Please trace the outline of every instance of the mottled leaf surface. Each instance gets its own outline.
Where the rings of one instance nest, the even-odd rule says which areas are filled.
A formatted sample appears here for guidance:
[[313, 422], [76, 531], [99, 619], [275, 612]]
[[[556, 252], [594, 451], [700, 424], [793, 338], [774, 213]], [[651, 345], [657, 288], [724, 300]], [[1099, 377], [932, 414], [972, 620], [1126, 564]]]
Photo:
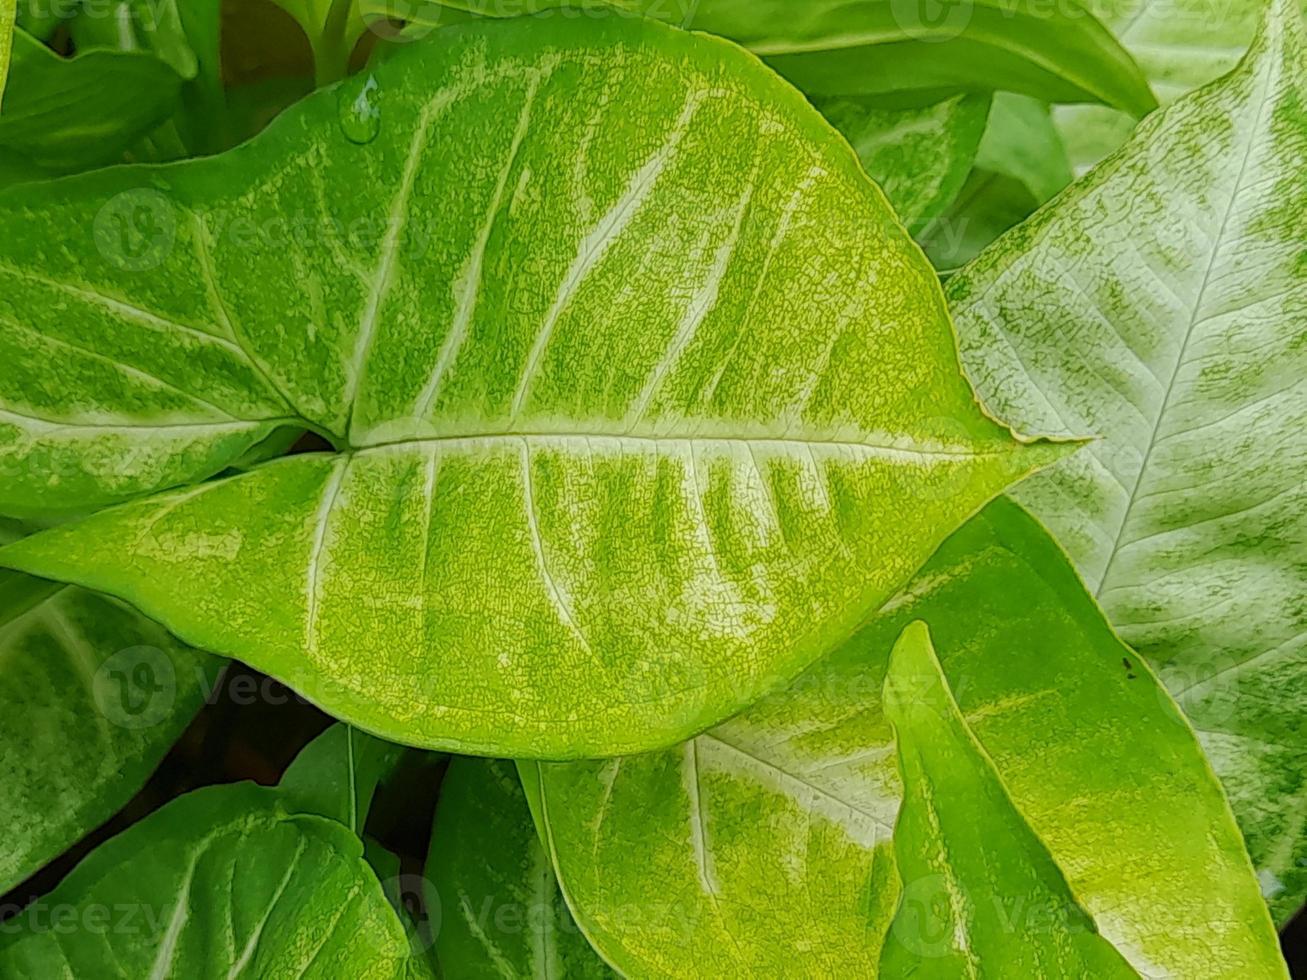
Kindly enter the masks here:
[[0, 0], [0, 104], [1, 106], [8, 76], [16, 14], [16, 0]]
[[924, 884], [901, 891], [891, 841], [901, 793], [893, 740], [880, 697], [890, 650], [907, 623], [930, 622], [944, 669], [968, 725], [992, 759], [1018, 809], [1062, 869], [1073, 892], [1107, 937], [1144, 976], [1284, 976], [1276, 937], [1228, 807], [1189, 729], [1149, 670], [1113, 635], [1063, 553], [1035, 520], [1003, 499], [954, 534], [911, 583], [844, 647], [809, 670], [790, 688], [677, 749], [601, 762], [520, 764], [523, 780], [571, 907], [586, 933], [612, 964], [631, 976], [873, 976], [896, 905], [936, 899]]
[[[192, 718], [217, 679], [218, 661], [183, 646], [159, 627], [110, 598], [3, 570], [0, 574], [0, 824], [6, 828], [0, 854], [0, 890], [8, 891], [117, 812], [141, 787]], [[0, 543], [17, 539], [19, 530], [0, 521]]]
[[[1163, 106], [1230, 71], [1247, 50], [1267, 3], [1263, 0], [1090, 0], [1084, 5], [1111, 30], [1136, 61]], [[1135, 123], [1127, 115], [1099, 106], [1060, 106], [1055, 111], [1055, 119], [1077, 170], [1084, 171], [1124, 143]]]
[[1268, 896], [1283, 917], [1307, 894], [1307, 738], [1300, 717], [1307, 691], [1307, 333], [1307, 104], [1302, 22], [1292, 2], [1279, 2], [1247, 61], [1228, 78], [1186, 98], [1144, 123], [1128, 145], [949, 284], [967, 363], [988, 402], [1026, 426], [1101, 436], [1087, 452], [1017, 492], [1065, 544], [1122, 637], [1149, 659], [1191, 719], [1231, 797]]
[[[290, 814], [282, 807], [278, 790], [241, 784], [203, 789], [180, 798], [95, 850], [50, 894], [7, 923], [0, 944], [0, 971], [7, 977], [37, 980], [57, 976], [119, 978], [170, 977], [200, 980], [235, 977], [390, 978], [429, 976], [420, 960], [411, 956], [405, 931], [363, 856], [363, 844], [342, 825], [322, 817]], [[56, 913], [62, 925], [51, 928]]]
[[460, 757], [453, 760], [444, 778], [425, 873], [439, 897], [440, 919], [436, 950], [444, 975], [462, 980], [513, 980], [520, 977], [612, 978], [617, 976], [590, 946], [568, 911], [548, 856], [538, 836], [516, 770], [511, 762]]
[[[378, 85], [386, 97], [381, 133], [365, 146], [349, 142], [338, 123], [338, 92], [313, 97], [231, 155], [161, 169], [108, 171], [0, 201], [0, 224], [24, 233], [0, 242], [0, 350], [29, 369], [0, 379], [0, 507], [107, 499], [207, 475], [292, 417], [330, 434], [340, 452], [294, 456], [234, 477], [138, 500], [7, 548], [6, 563], [123, 597], [203, 648], [239, 657], [293, 685], [345, 721], [405, 743], [525, 757], [596, 757], [666, 745], [702, 730], [786, 681], [841, 640], [925, 560], [946, 534], [1008, 484], [1073, 447], [1021, 441], [982, 412], [957, 364], [954, 337], [936, 277], [845, 143], [795, 91], [731, 44], [629, 18], [483, 22], [403, 53], [354, 86]], [[86, 214], [144, 193], [176, 232], [155, 271], [125, 276], [92, 247]], [[248, 228], [299, 208], [321, 223], [322, 235], [271, 239]], [[335, 233], [388, 214], [373, 250]]]
[[897, 867], [904, 884], [904, 897], [891, 925], [881, 959], [881, 974], [890, 977], [954, 978], [1059, 977], [1127, 978], [1139, 976], [1099, 933], [1087, 912], [1079, 905], [1052, 856], [1015, 807], [990, 759], [969, 729], [935, 654], [925, 622], [909, 624], [891, 654], [884, 695], [885, 714], [894, 729], [903, 796], [893, 836]]

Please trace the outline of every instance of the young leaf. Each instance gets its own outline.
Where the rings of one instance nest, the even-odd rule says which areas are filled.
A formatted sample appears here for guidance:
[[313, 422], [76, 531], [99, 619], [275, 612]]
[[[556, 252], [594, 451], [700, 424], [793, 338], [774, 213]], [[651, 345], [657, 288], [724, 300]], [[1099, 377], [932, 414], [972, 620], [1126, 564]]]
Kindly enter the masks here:
[[1100, 435], [1091, 450], [1017, 491], [1065, 544], [1124, 639], [1151, 660], [1194, 724], [1233, 801], [1253, 857], [1279, 915], [1292, 911], [1307, 892], [1307, 848], [1302, 801], [1307, 790], [1307, 737], [1300, 708], [1307, 696], [1307, 561], [1307, 480], [1307, 279], [1302, 222], [1307, 206], [1307, 60], [1296, 4], [1287, 0], [1271, 6], [1266, 26], [1243, 65], [1226, 79], [1183, 99], [1145, 123], [1126, 148], [1077, 184], [1028, 224], [999, 242], [950, 285], [966, 361], [989, 403], [1028, 427]]
[[[293, 456], [235, 477], [133, 502], [5, 549], [5, 563], [122, 596], [188, 639], [282, 678], [344, 720], [404, 743], [527, 757], [599, 756], [669, 745], [737, 711], [826, 652], [923, 562], [947, 533], [1004, 486], [1074, 447], [1024, 443], [983, 414], [957, 365], [954, 339], [935, 276], [844, 142], [799, 95], [734, 45], [637, 19], [482, 22], [401, 54], [344, 93], [385, 92], [381, 132], [365, 146], [350, 142], [340, 125], [337, 92], [320, 93], [229, 156], [143, 171], [121, 168], [43, 187], [0, 207], [0, 350], [27, 369], [0, 378], [1, 507], [98, 502], [208, 475], [293, 417], [330, 433], [340, 453]], [[125, 275], [96, 251], [88, 215], [146, 201], [173, 232], [155, 270]], [[251, 229], [298, 207], [324, 222], [319, 234], [281, 239], [212, 229]], [[391, 215], [378, 243], [351, 243], [336, 232], [377, 214]]]
[[287, 770], [280, 783], [288, 808], [295, 812], [315, 813], [336, 820], [361, 837], [375, 789], [398, 762], [403, 747], [367, 735], [346, 724], [338, 724], [331, 727], [302, 750]]
[[[889, 651], [904, 627], [918, 618], [932, 623], [945, 670], [967, 722], [988, 751], [1021, 813], [1042, 839], [1102, 932], [1143, 974], [1191, 977], [1284, 976], [1276, 938], [1228, 807], [1189, 729], [1147, 668], [1114, 636], [1056, 543], [1016, 505], [1001, 499], [955, 533], [909, 585], [845, 646], [810, 669], [795, 685], [678, 749], [604, 762], [520, 764], [523, 779], [570, 905], [585, 932], [611, 963], [629, 974], [679, 977], [786, 975], [798, 955], [815, 976], [875, 976], [883, 939], [901, 896], [890, 837], [900, 795], [893, 740], [879, 700]], [[1017, 897], [998, 893], [1013, 920], [1027, 924]], [[901, 897], [905, 904], [933, 899], [920, 885]]]
[[454, 758], [443, 781], [425, 874], [440, 898], [441, 917], [436, 950], [445, 975], [466, 980], [497, 980], [504, 977], [612, 978], [617, 976], [589, 945], [567, 910], [549, 859], [537, 835], [520, 782], [511, 762], [466, 758]]
[[868, 99], [816, 100], [815, 106], [850, 142], [867, 173], [878, 183], [911, 233], [916, 234], [955, 199], [973, 165], [989, 111], [989, 97], [964, 93], [921, 108], [887, 109]]
[[176, 0], [110, 0], [91, 9], [83, 7], [68, 21], [69, 34], [75, 49], [81, 51], [97, 48], [150, 52], [170, 66], [181, 78], [189, 80], [196, 77], [199, 67], [197, 56], [186, 36], [183, 17]]
[[[154, 624], [106, 597], [3, 570], [0, 574], [0, 723], [0, 825], [5, 826], [5, 845], [0, 851], [0, 893], [9, 890], [114, 814], [137, 792], [195, 714], [217, 677], [217, 660], [183, 646]], [[0, 522], [0, 543], [20, 536]]]
[[82, 976], [225, 978], [237, 976], [399, 978], [430, 975], [419, 958], [411, 955], [405, 931], [363, 856], [363, 844], [342, 825], [320, 817], [286, 812], [277, 789], [240, 784], [202, 789], [178, 799], [95, 850], [53, 892], [6, 922], [0, 938], [0, 973], [15, 978]]
[[1077, 902], [1054, 859], [1014, 805], [996, 769], [968, 727], [933, 650], [926, 624], [917, 620], [906, 628], [891, 654], [884, 695], [885, 712], [894, 732], [904, 795], [894, 830], [894, 850], [905, 893], [887, 936], [881, 959], [881, 974], [890, 977], [1068, 977], [1127, 978], [1139, 976], [1098, 932], [1091, 917]]
[[[944, 0], [930, 9], [898, 0], [809, 0], [799, 9], [789, 0], [614, 0], [612, 5], [628, 16], [644, 14], [685, 28], [726, 37], [752, 50], [811, 97], [855, 97], [907, 92], [931, 93], [1005, 89], [1059, 102], [1100, 102], [1139, 116], [1157, 106], [1142, 73], [1106, 27], [1080, 9], [1064, 9], [1024, 0]], [[561, 8], [593, 8], [603, 5], [592, 0], [526, 0], [506, 6], [496, 0], [450, 0], [443, 4], [398, 0], [362, 0], [367, 16], [394, 16], [433, 27], [445, 21], [442, 5], [489, 17]]]

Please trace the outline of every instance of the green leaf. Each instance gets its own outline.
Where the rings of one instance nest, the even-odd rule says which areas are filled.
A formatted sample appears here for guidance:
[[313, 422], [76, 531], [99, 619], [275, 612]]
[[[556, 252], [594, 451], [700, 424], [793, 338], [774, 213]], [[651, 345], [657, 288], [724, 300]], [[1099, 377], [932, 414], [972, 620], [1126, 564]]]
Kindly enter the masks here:
[[1022, 182], [1040, 205], [1050, 199], [1071, 182], [1073, 175], [1060, 137], [1052, 122], [1048, 105], [1037, 100], [1008, 93], [997, 93], [994, 98], [987, 126], [977, 152], [976, 164], [979, 168], [1014, 178]]
[[2, 105], [4, 93], [9, 71], [16, 13], [16, 0], [0, 0], [0, 105]]
[[[5, 845], [0, 854], [0, 892], [8, 891], [118, 811], [141, 787], [192, 718], [216, 680], [218, 661], [183, 646], [151, 622], [105, 597], [12, 572], [0, 572], [0, 770], [0, 824], [6, 828]], [[19, 532], [0, 521], [0, 543], [17, 539]]]
[[336, 820], [360, 837], [376, 787], [396, 765], [403, 750], [400, 746], [371, 737], [345, 724], [335, 724], [302, 750], [285, 773], [280, 784], [287, 801], [287, 807], [295, 812], [313, 813]]
[[867, 173], [879, 184], [909, 231], [915, 234], [952, 202], [962, 187], [976, 157], [989, 110], [988, 97], [963, 94], [921, 108], [893, 109], [880, 107], [872, 100], [843, 99], [819, 100], [814, 104], [850, 142]]
[[19, 155], [37, 168], [56, 173], [76, 172], [120, 161], [125, 149], [152, 130], [175, 110], [183, 80], [174, 69], [150, 52], [92, 49], [69, 59], [61, 57], [21, 29], [15, 32], [11, 77], [0, 119], [0, 149]]
[[[1080, 8], [1064, 9], [1028, 0], [944, 0], [929, 7], [897, 0], [812, 0], [798, 7], [790, 0], [614, 0], [613, 5], [627, 15], [648, 15], [684, 28], [727, 37], [756, 53], [808, 95], [822, 97], [881, 95], [914, 91], [937, 97], [959, 90], [1010, 90], [1060, 102], [1100, 102], [1140, 116], [1157, 105], [1140, 70], [1108, 30]], [[362, 0], [366, 16], [391, 16], [434, 27], [444, 22], [443, 6], [487, 16], [511, 15], [558, 8], [590, 9], [603, 5], [593, 0], [526, 0], [506, 5], [498, 0], [451, 0], [443, 5], [414, 0]]]
[[[343, 92], [384, 92], [382, 132], [364, 147], [348, 141], [338, 122], [336, 91], [311, 98], [229, 156], [143, 171], [121, 168], [47, 186], [0, 206], [0, 350], [23, 369], [0, 379], [1, 508], [86, 505], [209, 475], [286, 422], [328, 431], [341, 452], [292, 456], [235, 477], [132, 502], [5, 549], [5, 563], [121, 596], [196, 644], [244, 660], [289, 683], [343, 720], [403, 743], [522, 757], [590, 757], [670, 745], [741, 709], [821, 656], [916, 569], [949, 531], [1012, 481], [1075, 447], [1021, 442], [982, 412], [962, 375], [937, 278], [843, 141], [796, 92], [731, 44], [627, 18], [484, 22], [405, 52]], [[173, 234], [149, 273], [125, 270], [97, 250], [90, 215], [148, 201]], [[322, 219], [325, 233], [291, 238], [214, 235], [213, 227], [258, 228], [295, 209]], [[379, 240], [353, 244], [333, 233], [379, 214]]]
[[1301, 219], [1307, 208], [1307, 73], [1301, 20], [1292, 3], [1278, 1], [1249, 57], [1235, 73], [1149, 119], [1126, 147], [988, 252], [950, 285], [966, 361], [989, 403], [1028, 427], [1100, 435], [1090, 451], [1023, 487], [1017, 493], [1066, 545], [1121, 636], [1151, 661], [1191, 719], [1228, 791], [1277, 915], [1284, 918], [1307, 894], [1307, 850], [1303, 801], [1307, 793], [1307, 740], [1300, 709], [1307, 697], [1307, 581], [1306, 472], [1307, 468], [1307, 278]]
[[70, 36], [76, 50], [81, 51], [97, 48], [126, 51], [139, 51], [151, 53], [170, 66], [183, 79], [195, 79], [199, 69], [198, 59], [187, 38], [178, 0], [110, 0], [106, 3], [96, 3], [93, 8], [82, 7], [68, 23]]
[[1078, 903], [1054, 859], [1014, 805], [994, 765], [968, 727], [932, 647], [927, 625], [917, 620], [906, 628], [891, 654], [884, 690], [885, 714], [894, 729], [903, 794], [894, 832], [894, 849], [905, 896], [890, 927], [880, 962], [882, 975], [932, 978], [1045, 976], [1111, 978], [1138, 977], [1115, 948], [1100, 935], [1091, 917]]
[[399, 978], [425, 974], [420, 960], [410, 955], [406, 934], [362, 854], [363, 844], [339, 823], [316, 816], [287, 813], [276, 789], [241, 784], [203, 789], [180, 798], [95, 850], [50, 894], [6, 922], [0, 941], [0, 972], [15, 979], [78, 976], [225, 978], [234, 976]]
[[[1084, 5], [1111, 30], [1135, 58], [1163, 106], [1232, 70], [1250, 45], [1267, 0], [1224, 0], [1220, 3], [1177, 4], [1158, 0], [1090, 0]], [[1068, 106], [1056, 108], [1054, 117], [1078, 172], [1086, 170], [1125, 142], [1135, 122], [1127, 116], [1104, 107]]]
[[1005, 232], [1019, 224], [1038, 208], [1039, 202], [1025, 183], [1015, 177], [978, 168], [972, 171], [956, 198], [918, 233], [917, 238], [932, 263], [943, 272], [953, 273], [973, 259]]
[[879, 699], [889, 652], [904, 626], [918, 619], [930, 622], [950, 685], [969, 725], [993, 760], [1015, 804], [1065, 873], [1071, 889], [1108, 939], [1146, 976], [1284, 976], [1275, 936], [1230, 812], [1190, 730], [1147, 668], [1114, 636], [1058, 546], [1037, 523], [1012, 503], [1000, 499], [952, 536], [910, 584], [846, 645], [810, 669], [794, 685], [699, 738], [673, 750], [603, 762], [521, 764], [523, 777], [570, 906], [584, 930], [609, 961], [632, 976], [785, 976], [798, 956], [815, 976], [875, 976], [882, 943], [898, 904], [932, 899], [914, 890], [901, 896], [890, 836], [901, 793], [892, 736]]
[[504, 977], [612, 978], [616, 976], [587, 943], [568, 911], [548, 857], [536, 833], [525, 796], [512, 762], [456, 757], [443, 780], [425, 874], [440, 897], [441, 916], [436, 951], [445, 975], [463, 980], [497, 980]]

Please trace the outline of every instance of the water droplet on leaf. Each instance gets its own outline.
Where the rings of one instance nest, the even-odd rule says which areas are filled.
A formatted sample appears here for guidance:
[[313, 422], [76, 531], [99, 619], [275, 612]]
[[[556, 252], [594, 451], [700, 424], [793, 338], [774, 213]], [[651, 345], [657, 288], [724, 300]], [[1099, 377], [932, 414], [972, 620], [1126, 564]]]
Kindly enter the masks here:
[[344, 85], [339, 91], [338, 106], [340, 128], [348, 140], [359, 145], [365, 145], [373, 141], [379, 133], [381, 122], [380, 109], [381, 93], [379, 84], [373, 75]]

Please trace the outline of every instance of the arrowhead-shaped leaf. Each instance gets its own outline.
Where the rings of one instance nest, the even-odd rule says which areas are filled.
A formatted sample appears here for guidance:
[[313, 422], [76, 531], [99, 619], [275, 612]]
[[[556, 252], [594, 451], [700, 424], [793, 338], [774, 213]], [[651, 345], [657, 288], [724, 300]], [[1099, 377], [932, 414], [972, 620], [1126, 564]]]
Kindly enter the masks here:
[[452, 761], [443, 781], [425, 873], [439, 898], [441, 915], [436, 950], [445, 976], [475, 980], [509, 977], [563, 977], [572, 980], [612, 978], [617, 976], [590, 947], [568, 911], [549, 858], [537, 834], [520, 781], [511, 762], [460, 757]]
[[[107, 171], [0, 202], [0, 351], [23, 368], [0, 379], [0, 506], [89, 505], [208, 475], [288, 420], [328, 432], [340, 452], [279, 460], [242, 475], [130, 503], [7, 548], [4, 562], [125, 598], [196, 645], [245, 660], [290, 683], [343, 719], [402, 742], [521, 757], [604, 756], [672, 744], [741, 709], [825, 653], [919, 567], [949, 531], [1008, 484], [1073, 447], [1022, 443], [981, 411], [957, 364], [954, 339], [936, 277], [844, 142], [796, 92], [731, 44], [627, 18], [567, 20], [479, 23], [397, 57], [357, 86], [385, 93], [380, 135], [360, 147], [339, 126], [336, 91], [309, 99], [259, 139], [223, 157], [159, 169]], [[131, 273], [99, 251], [88, 216], [145, 201], [171, 232], [152, 271]], [[300, 212], [321, 223], [315, 236], [283, 238], [246, 233]], [[387, 215], [377, 242], [351, 242], [344, 229]]]
[[[930, 622], [950, 685], [969, 726], [992, 759], [1021, 815], [1044, 842], [1077, 896], [1107, 938], [1146, 976], [1284, 976], [1276, 938], [1229, 809], [1191, 732], [1148, 669], [1113, 635], [1062, 552], [1042, 528], [1011, 502], [1001, 499], [958, 531], [911, 582], [850, 642], [811, 668], [791, 687], [677, 749], [603, 762], [519, 764], [525, 786], [573, 913], [607, 959], [630, 976], [787, 976], [797, 955], [811, 975], [873, 977], [896, 905], [935, 897], [901, 891], [890, 837], [901, 797], [893, 740], [880, 697], [890, 650], [907, 623]], [[1014, 916], [1020, 895], [993, 895]], [[969, 808], [969, 799], [939, 804]]]
[[206, 788], [180, 798], [95, 850], [51, 893], [6, 922], [0, 941], [0, 973], [7, 977], [37, 980], [53, 976], [230, 978], [235, 977], [343, 977], [387, 980], [431, 975], [411, 952], [405, 930], [363, 857], [363, 844], [341, 825], [322, 817], [288, 813], [277, 790], [241, 784]]
[[[201, 705], [217, 676], [218, 661], [184, 646], [137, 613], [106, 597], [9, 571], [0, 571], [0, 808], [0, 825], [6, 828], [0, 855], [0, 891], [8, 891], [118, 811], [142, 786]], [[0, 521], [0, 542], [21, 536]]]
[[1151, 660], [1196, 727], [1230, 794], [1254, 859], [1280, 915], [1293, 910], [1307, 892], [1307, 841], [1303, 818], [1307, 779], [1307, 735], [1300, 721], [1307, 685], [1307, 242], [1307, 52], [1295, 0], [1280, 0], [1243, 66], [1224, 80], [1183, 99], [1143, 124], [1132, 142], [1020, 229], [1003, 239], [949, 285], [966, 360], [988, 402], [1028, 427], [1101, 436], [1091, 449], [1016, 492], [1065, 543], [1123, 638]]

